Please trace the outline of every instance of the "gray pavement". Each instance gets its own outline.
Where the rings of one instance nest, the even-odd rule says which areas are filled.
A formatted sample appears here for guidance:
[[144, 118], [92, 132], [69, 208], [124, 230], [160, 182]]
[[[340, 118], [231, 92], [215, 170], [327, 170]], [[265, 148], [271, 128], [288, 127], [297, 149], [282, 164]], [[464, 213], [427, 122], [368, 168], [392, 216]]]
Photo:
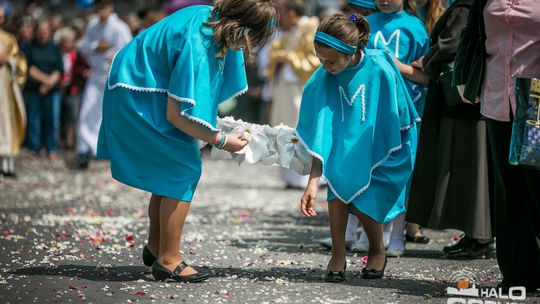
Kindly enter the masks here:
[[[458, 231], [424, 231], [433, 240], [428, 245], [408, 244], [406, 257], [389, 259], [385, 278], [381, 280], [362, 280], [359, 275], [363, 254], [349, 254], [346, 282], [342, 284], [327, 284], [322, 278], [330, 255], [316, 241], [329, 235], [326, 207], [323, 201], [318, 205], [319, 216], [314, 219], [303, 218], [297, 210], [302, 191], [286, 190], [278, 177], [278, 168], [255, 165], [239, 166], [232, 162], [215, 162], [205, 159], [203, 173], [186, 225], [182, 250], [187, 261], [194, 266], [207, 269], [213, 276], [203, 284], [180, 284], [155, 282], [140, 258], [142, 247], [145, 243], [148, 223], [146, 213], [148, 194], [121, 184], [111, 179], [107, 162], [93, 162], [89, 170], [81, 172], [67, 170], [62, 161], [25, 161], [20, 164], [18, 180], [0, 179], [0, 249], [0, 303], [47, 303], [84, 302], [131, 303], [135, 302], [178, 303], [448, 303], [446, 287], [455, 287], [454, 277], [458, 273], [472, 273], [480, 286], [493, 286], [501, 279], [496, 260], [457, 261], [444, 259], [440, 251]], [[512, 301], [516, 303], [540, 303], [540, 298], [529, 295], [526, 301]], [[482, 300], [507, 301], [500, 299], [490, 298]], [[326, 196], [324, 192], [319, 195], [321, 201]], [[464, 299], [483, 301], [476, 297]]]

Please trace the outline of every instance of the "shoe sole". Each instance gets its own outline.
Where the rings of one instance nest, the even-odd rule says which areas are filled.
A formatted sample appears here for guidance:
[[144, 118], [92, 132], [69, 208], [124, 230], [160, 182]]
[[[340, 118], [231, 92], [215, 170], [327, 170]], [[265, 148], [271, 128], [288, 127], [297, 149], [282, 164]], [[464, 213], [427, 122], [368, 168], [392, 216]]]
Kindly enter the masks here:
[[451, 254], [446, 254], [446, 258], [448, 259], [455, 260], [465, 260], [484, 259], [496, 259], [496, 252], [491, 252], [493, 253], [487, 253], [476, 255], [461, 255]]

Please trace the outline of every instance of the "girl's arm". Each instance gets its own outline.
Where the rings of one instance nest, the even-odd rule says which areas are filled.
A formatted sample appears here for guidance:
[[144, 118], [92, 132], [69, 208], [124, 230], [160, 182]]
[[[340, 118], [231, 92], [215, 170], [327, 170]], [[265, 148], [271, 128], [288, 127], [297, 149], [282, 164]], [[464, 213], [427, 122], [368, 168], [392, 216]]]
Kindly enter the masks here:
[[419, 84], [426, 85], [429, 83], [429, 77], [425, 72], [418, 68], [403, 63], [396, 58], [394, 58], [394, 61], [402, 75], [404, 77], [414, 82]]
[[[194, 138], [202, 140], [211, 144], [221, 141], [221, 133], [209, 129], [196, 122], [193, 121], [179, 113], [179, 102], [172, 98], [168, 98], [167, 111], [167, 120], [177, 128], [183, 132]], [[230, 152], [237, 152], [249, 143], [243, 138], [243, 133], [237, 133], [235, 134], [226, 134], [226, 143], [223, 149]]]
[[322, 172], [322, 165], [321, 161], [317, 158], [313, 157], [311, 170], [308, 184], [304, 193], [301, 199], [301, 203], [300, 207], [302, 214], [308, 217], [312, 217], [316, 216], [315, 206], [316, 204], [316, 198], [319, 186], [319, 183]]

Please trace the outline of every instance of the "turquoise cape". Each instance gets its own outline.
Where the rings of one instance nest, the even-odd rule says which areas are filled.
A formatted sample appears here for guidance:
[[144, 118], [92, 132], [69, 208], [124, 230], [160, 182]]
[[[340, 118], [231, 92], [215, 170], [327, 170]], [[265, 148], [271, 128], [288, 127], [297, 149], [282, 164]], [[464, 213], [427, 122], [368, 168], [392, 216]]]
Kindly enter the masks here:
[[218, 103], [247, 90], [247, 85], [242, 52], [230, 50], [223, 60], [216, 58], [217, 47], [212, 43], [212, 30], [204, 25], [209, 19], [212, 8], [208, 6], [193, 6], [181, 10], [157, 23], [140, 34], [117, 53], [113, 61], [103, 100], [103, 118], [99, 135], [97, 156], [109, 160], [113, 178], [128, 185], [159, 195], [187, 202], [191, 201], [201, 175], [201, 161], [200, 152], [194, 138], [178, 129], [167, 120], [168, 97], [178, 100], [181, 114], [211, 129], [215, 129]]
[[329, 184], [329, 199], [337, 198], [346, 203], [351, 203], [362, 212], [380, 222], [387, 222], [404, 211], [403, 200], [397, 200], [403, 192], [413, 170], [411, 134], [416, 134], [416, 124], [419, 119], [402, 77], [392, 60], [391, 56], [380, 50], [367, 50], [357, 66], [348, 68], [336, 75], [327, 72], [321, 67], [316, 71], [305, 86], [302, 98], [299, 121], [296, 131], [300, 139], [313, 156], [317, 157], [323, 163], [323, 173]]
[[175, 13], [147, 29], [117, 53], [111, 67], [108, 83], [109, 90], [120, 87], [141, 91], [165, 93], [180, 102], [180, 109], [182, 114], [214, 130], [217, 117], [217, 105], [248, 90], [244, 63], [243, 52], [230, 50], [224, 58], [216, 58], [217, 46], [212, 43], [212, 30], [202, 24], [209, 22], [212, 6], [191, 6]]
[[[414, 61], [427, 54], [430, 46], [429, 40], [429, 36], [422, 21], [418, 18], [405, 11], [390, 14], [381, 12], [374, 13], [366, 17], [370, 25], [370, 35], [367, 48], [385, 50], [405, 64], [409, 64]], [[419, 85], [407, 79], [405, 79], [409, 93], [419, 113], [422, 117], [427, 89], [425, 86]]]

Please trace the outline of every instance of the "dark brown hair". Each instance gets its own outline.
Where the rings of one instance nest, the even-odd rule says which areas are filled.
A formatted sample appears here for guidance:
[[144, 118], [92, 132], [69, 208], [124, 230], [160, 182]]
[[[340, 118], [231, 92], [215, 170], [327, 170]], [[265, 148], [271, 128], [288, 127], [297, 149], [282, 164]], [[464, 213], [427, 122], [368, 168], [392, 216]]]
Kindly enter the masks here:
[[246, 46], [245, 53], [248, 58], [251, 48], [262, 47], [268, 38], [272, 36], [278, 23], [278, 15], [276, 6], [273, 0], [218, 0], [215, 5], [211, 15], [211, 20], [216, 20], [207, 23], [206, 26], [212, 28], [214, 32], [213, 38], [215, 44], [219, 45], [221, 49], [217, 54], [218, 57], [223, 57], [227, 53], [227, 49], [240, 44]]
[[404, 6], [403, 4], [403, 9], [413, 16], [419, 17], [417, 10], [416, 4], [416, 0], [403, 0]]
[[[346, 16], [340, 13], [337, 13], [323, 19], [319, 25], [317, 31], [323, 32], [336, 38], [348, 44], [357, 46], [357, 53], [363, 50], [368, 41], [370, 29], [369, 25], [366, 19], [360, 15], [356, 15], [358, 21], [352, 21]], [[327, 47], [329, 46], [315, 40], [315, 47]]]

